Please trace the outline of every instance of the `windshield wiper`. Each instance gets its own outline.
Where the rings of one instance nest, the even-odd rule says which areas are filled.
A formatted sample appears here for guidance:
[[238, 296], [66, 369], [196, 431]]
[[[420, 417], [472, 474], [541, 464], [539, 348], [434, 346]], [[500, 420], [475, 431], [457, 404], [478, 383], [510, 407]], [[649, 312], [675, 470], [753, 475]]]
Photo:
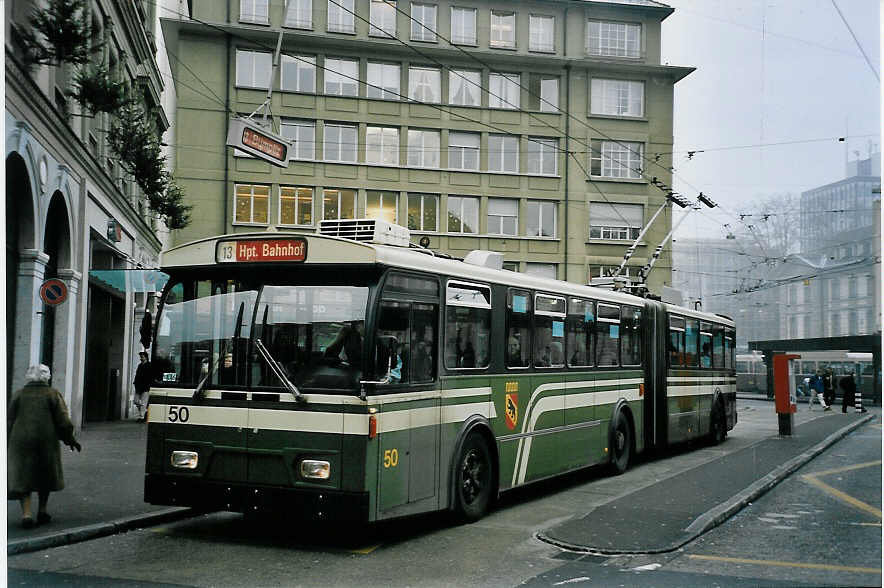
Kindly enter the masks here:
[[305, 398], [295, 385], [290, 381], [281, 365], [273, 358], [263, 343], [260, 338], [255, 338], [255, 345], [259, 352], [274, 374], [283, 383], [286, 388], [294, 397], [297, 402], [306, 402]]
[[200, 381], [194, 391], [192, 397], [194, 399], [201, 399], [203, 396], [203, 390], [216, 370], [226, 353], [226, 344], [221, 349], [222, 352], [217, 357], [209, 366], [206, 374]]

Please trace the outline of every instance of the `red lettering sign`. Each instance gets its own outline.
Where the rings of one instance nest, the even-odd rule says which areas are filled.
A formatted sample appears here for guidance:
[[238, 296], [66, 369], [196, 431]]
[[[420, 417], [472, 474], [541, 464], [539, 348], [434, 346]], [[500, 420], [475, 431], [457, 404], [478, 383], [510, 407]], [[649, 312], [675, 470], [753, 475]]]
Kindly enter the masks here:
[[244, 128], [242, 138], [242, 143], [274, 158], [278, 160], [284, 160], [285, 156], [285, 146], [281, 143], [266, 136], [260, 134], [249, 128]]
[[304, 239], [268, 239], [266, 240], [248, 240], [226, 241], [219, 242], [216, 252], [216, 261], [220, 263], [229, 262], [264, 262], [287, 261], [305, 261], [307, 245]]

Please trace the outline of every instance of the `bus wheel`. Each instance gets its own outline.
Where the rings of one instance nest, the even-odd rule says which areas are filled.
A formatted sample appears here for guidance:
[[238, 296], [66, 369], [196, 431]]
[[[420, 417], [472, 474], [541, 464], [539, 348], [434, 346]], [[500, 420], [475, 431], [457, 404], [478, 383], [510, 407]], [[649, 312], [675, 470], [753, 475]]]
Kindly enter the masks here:
[[724, 410], [720, 402], [716, 402], [711, 413], [710, 436], [710, 443], [713, 445], [718, 445], [724, 441], [726, 434], [726, 426]]
[[492, 489], [492, 468], [489, 449], [487, 443], [483, 437], [476, 433], [470, 433], [464, 442], [458, 459], [456, 463], [455, 480], [456, 484], [456, 510], [460, 518], [468, 522], [473, 522], [480, 519], [486, 512], [490, 501]]
[[622, 412], [619, 412], [612, 435], [611, 444], [611, 461], [610, 465], [615, 475], [623, 474], [627, 469], [631, 458], [632, 443], [631, 440], [631, 432], [628, 421]]

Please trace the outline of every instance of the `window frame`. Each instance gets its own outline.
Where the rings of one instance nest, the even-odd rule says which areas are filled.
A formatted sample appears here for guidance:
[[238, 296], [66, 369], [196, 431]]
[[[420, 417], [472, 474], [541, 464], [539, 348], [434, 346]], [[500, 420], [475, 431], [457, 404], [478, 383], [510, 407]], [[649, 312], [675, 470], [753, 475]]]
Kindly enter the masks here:
[[[358, 163], [358, 147], [359, 129], [358, 124], [354, 124], [333, 122], [328, 122], [323, 124], [323, 161], [333, 163], [346, 163], [351, 164]], [[340, 134], [338, 143], [329, 143], [328, 138], [329, 130], [333, 128], [342, 129], [351, 129], [354, 133], [354, 139], [352, 150], [353, 160], [328, 158], [330, 145], [337, 145], [338, 155], [342, 155], [346, 143], [340, 140], [344, 138]]]
[[[527, 137], [528, 147], [526, 150], [526, 173], [549, 177], [558, 177], [558, 161], [559, 143], [558, 138], [538, 137], [532, 137]], [[551, 172], [544, 171], [544, 166], [551, 160], [553, 168]], [[536, 161], [537, 165], [537, 169], [532, 169], [532, 164]], [[538, 159], [531, 159], [536, 152]], [[536, 147], [532, 149], [532, 145]]]
[[[411, 2], [410, 18], [411, 22], [410, 31], [410, 40], [415, 41], [436, 43], [438, 35], [438, 5], [429, 3], [417, 2]], [[432, 9], [432, 27], [425, 21], [427, 9]], [[416, 14], [416, 8], [420, 8], [420, 14]]]
[[[406, 165], [409, 167], [438, 169], [441, 165], [441, 131], [434, 129], [409, 128], [407, 132], [407, 150]], [[436, 144], [435, 153], [433, 158], [435, 161], [426, 162], [429, 151], [426, 145], [426, 138], [431, 135], [435, 136]], [[420, 145], [413, 145], [411, 140], [419, 135], [420, 139]], [[420, 159], [419, 164], [414, 161], [413, 157]]]
[[[391, 100], [401, 100], [401, 64], [384, 62], [367, 61], [366, 72], [365, 97], [370, 99]], [[395, 69], [395, 91], [386, 86], [386, 80], [388, 76]], [[380, 80], [372, 79], [372, 68], [380, 68]]]
[[[239, 22], [253, 24], [269, 24], [269, 0], [240, 0]], [[258, 14], [257, 9], [260, 4], [264, 8], [263, 12], [264, 18], [255, 18]], [[244, 13], [244, 8], [246, 4], [250, 4], [252, 9], [251, 13]]]
[[[450, 229], [450, 222], [446, 223], [446, 233], [458, 235], [464, 234], [471, 235], [475, 235], [479, 234], [479, 227], [481, 203], [481, 199], [477, 196], [457, 195], [448, 195], [446, 203], [446, 214], [451, 216], [452, 206], [452, 200], [457, 201], [459, 205], [457, 218], [461, 228], [458, 232]], [[464, 205], [470, 201], [475, 202], [475, 213], [474, 224], [474, 231], [470, 232], [464, 231], [463, 228], [466, 223], [464, 221]]]
[[[434, 194], [418, 192], [408, 192], [406, 205], [407, 207], [407, 214], [410, 209], [410, 205], [412, 197], [420, 197], [420, 209], [419, 214], [420, 224], [420, 228], [416, 228], [412, 229], [410, 225], [410, 215], [409, 218], [409, 230], [415, 231], [439, 233], [439, 220], [440, 204], [441, 198], [439, 194]], [[435, 228], [431, 229], [427, 229], [424, 225], [425, 209], [425, 197], [432, 197], [435, 201]]]
[[[493, 133], [489, 133], [488, 137], [487, 158], [487, 171], [491, 172], [520, 174], [520, 164], [519, 143], [520, 137], [516, 135]], [[507, 158], [513, 158], [512, 164], [514, 164], [514, 169], [507, 169]], [[492, 139], [496, 142], [500, 141], [499, 145], [500, 149], [497, 150], [492, 147]], [[511, 147], [516, 147], [513, 153], [506, 148]]]
[[[529, 200], [526, 203], [526, 236], [530, 237], [545, 238], [557, 238], [557, 201], [543, 200]], [[543, 208], [546, 206], [552, 207], [552, 211], [553, 235], [542, 235], [544, 217]], [[529, 225], [532, 207], [537, 206], [537, 226], [538, 231], [535, 235], [529, 231]]]
[[[630, 141], [591, 139], [590, 144], [590, 177], [607, 179], [616, 181], [629, 180], [643, 180], [645, 143], [640, 141]], [[627, 160], [624, 164], [619, 157], [624, 154]], [[638, 162], [638, 171], [631, 166]]]
[[383, 215], [377, 216], [372, 216], [369, 212], [369, 198], [373, 195], [378, 195], [378, 209], [382, 212], [384, 209], [385, 196], [393, 196], [393, 200], [394, 200], [392, 208], [394, 217], [392, 221], [386, 221], [394, 224], [398, 224], [399, 218], [399, 191], [391, 190], [366, 190], [365, 199], [365, 217], [384, 220], [388, 220]]
[[[450, 33], [449, 37], [451, 45], [476, 46], [478, 37], [477, 16], [477, 9], [473, 7], [467, 7], [452, 5], [450, 8]], [[455, 31], [456, 21], [455, 14], [456, 10], [465, 13], [472, 13], [472, 38], [466, 37], [468, 26], [466, 26], [467, 20], [463, 19], [457, 24], [464, 24], [462, 33], [458, 36]]]
[[[566, 359], [567, 354], [566, 343], [567, 298], [564, 296], [537, 292], [534, 296], [534, 304], [533, 309], [532, 324], [534, 332], [533, 337], [533, 345], [532, 354], [534, 367], [541, 369], [560, 369], [566, 366]], [[540, 338], [538, 335], [539, 330], [537, 317], [548, 317], [552, 319], [561, 319], [562, 333], [559, 337], [561, 346], [561, 362], [553, 364], [551, 353], [549, 365], [546, 366], [538, 365], [537, 359], [539, 350]], [[563, 310], [560, 312], [544, 310], [538, 310], [538, 300], [542, 298], [561, 302]], [[551, 327], [552, 333], [551, 338], [555, 337], [555, 328]]]
[[[289, 160], [315, 161], [316, 157], [316, 121], [312, 120], [294, 119], [283, 119], [280, 124], [280, 134], [292, 142], [292, 148], [290, 151]], [[283, 131], [287, 128], [305, 129], [311, 128], [311, 136], [309, 142], [300, 140], [300, 133], [296, 133], [292, 136]], [[309, 157], [304, 157], [300, 152], [302, 145], [310, 144], [310, 153]]]
[[[273, 69], [272, 64], [272, 54], [268, 52], [237, 48], [235, 57], [236, 61], [236, 68], [235, 83], [236, 87], [259, 89], [265, 90], [269, 88], [272, 78]], [[256, 67], [259, 63], [255, 60], [256, 56], [263, 56], [266, 58], [268, 71], [267, 81], [265, 85], [257, 85], [256, 74]], [[240, 55], [247, 56], [251, 56], [251, 73], [248, 81], [241, 80], [240, 75]]]
[[[556, 49], [555, 42], [555, 30], [556, 18], [552, 15], [529, 14], [529, 32], [528, 51], [532, 52], [551, 53], [555, 53]], [[542, 26], [538, 36], [534, 34], [534, 20], [547, 21], [551, 22], [549, 33], [550, 37], [548, 44], [535, 45], [535, 38], [545, 32]]]
[[[313, 0], [288, 0], [288, 10], [284, 18], [284, 27], [308, 30], [313, 30]], [[301, 14], [303, 8], [306, 8], [307, 18], [304, 18]], [[293, 14], [296, 17], [301, 18], [293, 18]]]
[[[591, 299], [576, 297], [570, 297], [567, 303], [566, 334], [566, 349], [571, 354], [567, 356], [567, 366], [572, 367], [583, 369], [594, 367], [595, 363], [596, 311], [596, 301]], [[586, 363], [580, 364], [572, 361], [576, 353], [576, 349], [571, 349], [572, 334], [575, 341], [578, 335], [582, 335], [585, 342], [587, 335], [585, 324], [590, 323], [588, 338], [589, 343], [585, 351]], [[583, 315], [573, 311], [575, 303], [581, 303], [583, 308]], [[575, 328], [581, 315], [584, 327], [582, 331]], [[587, 322], [586, 305], [590, 306], [589, 320]]]
[[[506, 346], [504, 356], [504, 362], [506, 370], [527, 370], [531, 368], [533, 364], [533, 323], [534, 310], [533, 305], [534, 298], [531, 291], [527, 289], [511, 287], [507, 288], [505, 314], [506, 338]], [[526, 323], [530, 326], [527, 331], [527, 341], [522, 341], [520, 333], [519, 344], [520, 356], [521, 358], [522, 352], [527, 346], [528, 352], [528, 361], [523, 365], [510, 365], [510, 356], [508, 348], [514, 321], [513, 319], [515, 315], [527, 317]], [[524, 295], [526, 305], [525, 312], [515, 313], [513, 309], [513, 299], [516, 292], [520, 296]]]
[[[480, 170], [481, 146], [481, 134], [476, 132], [462, 131], [449, 131], [448, 138], [448, 169], [452, 170], [461, 171], [477, 172]], [[468, 137], [475, 137], [476, 141], [476, 146], [453, 143], [452, 136], [457, 136], [458, 140]], [[452, 149], [456, 149], [462, 164], [461, 168], [452, 166]], [[475, 168], [466, 167], [467, 154], [475, 154]]]
[[[324, 59], [323, 68], [324, 73], [323, 80], [323, 94], [328, 96], [351, 97], [359, 97], [359, 78], [360, 60], [356, 59], [339, 57], [330, 57], [326, 56]], [[344, 71], [344, 64], [351, 64], [355, 66], [355, 75], [351, 75]], [[329, 84], [338, 84], [340, 92], [329, 91]], [[353, 93], [344, 93], [344, 88], [351, 85], [355, 85]]]
[[[493, 290], [490, 285], [454, 279], [448, 279], [445, 284], [444, 297], [444, 336], [445, 346], [443, 350], [443, 365], [447, 371], [467, 371], [472, 372], [486, 370], [491, 366], [491, 356], [490, 335], [493, 331]], [[449, 367], [448, 362], [448, 334], [449, 330], [448, 307], [477, 309], [487, 311], [487, 328], [489, 345], [485, 352], [486, 364], [472, 367]], [[450, 300], [449, 291], [452, 285], [456, 287], [483, 292], [487, 292], [486, 303]], [[480, 349], [474, 349], [478, 358]]]
[[[349, 217], [341, 217], [342, 206], [343, 200], [345, 196], [344, 191], [353, 191], [353, 218], [358, 218], [358, 205], [357, 201], [359, 192], [358, 189], [338, 188], [323, 188], [321, 211], [321, 220], [349, 220]], [[337, 206], [338, 214], [336, 218], [332, 219], [326, 217], [326, 195], [332, 192], [337, 192]]]
[[[488, 197], [488, 206], [486, 216], [486, 234], [497, 236], [519, 236], [519, 213], [520, 203], [519, 199], [514, 198], [496, 197]], [[513, 205], [515, 208], [515, 212], [510, 214], [500, 213], [491, 213], [492, 201], [501, 204]], [[504, 232], [504, 223], [505, 219], [513, 219], [513, 232]], [[496, 217], [496, 227], [492, 229], [492, 217]]]
[[[516, 73], [490, 72], [488, 80], [488, 108], [508, 110], [519, 110], [521, 102], [521, 75]], [[508, 94], [515, 91], [515, 101], [510, 100], [511, 96]]]
[[[516, 22], [516, 11], [491, 10], [490, 14], [489, 33], [489, 47], [493, 48], [508, 49], [514, 49], [517, 47]], [[495, 18], [512, 18], [511, 36], [513, 40], [509, 41], [505, 39], [495, 40], [495, 33], [503, 32], [502, 23], [495, 23]], [[502, 35], [497, 36], [502, 38]]]
[[[442, 100], [441, 69], [431, 67], [410, 65], [408, 69], [408, 100], [419, 103], [428, 104], [440, 104]], [[434, 100], [421, 100], [416, 97], [419, 88], [424, 88], [428, 84], [420, 83], [412, 74], [419, 71], [432, 74], [429, 85], [433, 93]]]
[[[620, 79], [614, 78], [593, 77], [590, 81], [590, 115], [630, 118], [645, 118], [645, 82], [641, 80]], [[608, 92], [615, 92], [617, 96], [612, 109], [608, 103]], [[638, 104], [639, 112], [630, 111], [632, 104]], [[639, 94], [637, 99], [633, 96], [636, 87]], [[623, 87], [616, 87], [622, 83]], [[625, 99], [625, 108], [622, 106]]]
[[[335, 2], [327, 2], [327, 11], [326, 32], [344, 34], [355, 34], [355, 0], [335, 0]], [[341, 17], [339, 27], [333, 28], [333, 13]], [[335, 4], [348, 4], [350, 6], [339, 6]]]
[[[588, 18], [586, 20], [585, 45], [586, 55], [600, 57], [609, 57], [627, 59], [641, 59], [643, 55], [643, 27], [641, 23]], [[615, 46], [617, 39], [612, 38], [612, 35], [619, 35], [620, 31], [612, 34], [611, 29], [612, 25], [623, 27], [622, 34], [623, 39], [622, 48], [622, 54], [618, 54], [620, 51], [620, 47]], [[634, 53], [630, 50], [630, 30], [637, 31], [635, 42], [637, 46]], [[594, 50], [593, 37], [593, 26], [598, 24], [598, 49]], [[604, 31], [605, 27], [609, 30]]]
[[[234, 183], [234, 202], [233, 225], [253, 225], [266, 226], [270, 224], [270, 208], [271, 184], [239, 183]], [[255, 220], [255, 202], [256, 198], [255, 191], [256, 187], [266, 188], [267, 192], [265, 197], [266, 199], [266, 211], [267, 221], [259, 221]], [[248, 186], [250, 190], [249, 195], [249, 220], [239, 220], [237, 216], [237, 206], [240, 195], [238, 188]]]
[[[280, 90], [285, 92], [316, 93], [317, 73], [316, 56], [302, 55], [298, 55], [292, 56], [283, 54], [280, 69]], [[306, 89], [301, 88], [301, 71], [308, 67], [312, 70], [311, 89]], [[290, 88], [288, 82], [288, 77], [285, 72], [287, 71], [287, 63], [293, 65], [295, 70], [295, 83]]]
[[[596, 367], [603, 368], [612, 368], [621, 366], [620, 348], [621, 338], [619, 331], [621, 323], [621, 309], [623, 305], [604, 301], [597, 301], [595, 323], [596, 329], [594, 338], [595, 356], [594, 361]], [[599, 330], [602, 323], [609, 325], [609, 334], [610, 332], [610, 325], [617, 325], [618, 331], [615, 363], [611, 363], [601, 364], [600, 359]], [[602, 318], [602, 307], [616, 309], [616, 319], [608, 317]]]
[[[396, 0], [370, 0], [369, 27], [369, 37], [391, 38], [396, 39], [398, 24]], [[385, 8], [380, 14], [380, 27], [376, 22], [376, 18], [375, 7], [382, 5], [392, 10], [392, 32], [385, 28], [389, 23], [383, 22], [390, 16]]]
[[[399, 166], [400, 156], [400, 127], [378, 126], [366, 126], [365, 145], [365, 157], [364, 162], [368, 164], [384, 166]], [[377, 161], [374, 157], [375, 152], [370, 149], [374, 147], [373, 140], [368, 134], [379, 131], [380, 143], [377, 153]], [[394, 161], [387, 159], [392, 152]], [[392, 140], [392, 145], [388, 144]]]
[[[449, 69], [449, 81], [448, 104], [454, 106], [477, 107], [481, 107], [482, 103], [482, 72], [477, 70], [457, 69]], [[475, 91], [475, 100], [468, 103], [462, 100], [455, 100], [455, 94], [462, 84], [467, 89], [463, 94], [472, 98]], [[468, 79], [474, 76], [477, 78], [476, 80]]]
[[[279, 226], [292, 227], [313, 227], [315, 224], [314, 220], [315, 188], [311, 186], [306, 186], [284, 185], [280, 184], [278, 188], [279, 201], [278, 212]], [[301, 199], [298, 192], [301, 190], [310, 190], [310, 223], [301, 223], [297, 222], [301, 215], [299, 213], [301, 206]], [[287, 223], [283, 222], [283, 200], [293, 200], [295, 223]], [[292, 197], [283, 196], [283, 189], [290, 189], [294, 191]]]

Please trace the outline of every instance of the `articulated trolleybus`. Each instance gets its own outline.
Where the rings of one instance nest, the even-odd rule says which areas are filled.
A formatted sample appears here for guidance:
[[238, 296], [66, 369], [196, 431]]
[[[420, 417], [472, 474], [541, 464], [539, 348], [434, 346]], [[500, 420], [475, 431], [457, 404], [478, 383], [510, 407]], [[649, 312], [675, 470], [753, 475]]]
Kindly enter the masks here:
[[170, 276], [156, 318], [153, 363], [156, 375], [150, 393], [145, 491], [146, 502], [253, 513], [267, 512], [327, 520], [375, 521], [436, 510], [452, 510], [462, 520], [478, 520], [501, 492], [581, 468], [607, 463], [616, 474], [625, 471], [634, 455], [702, 437], [718, 444], [736, 424], [733, 320], [636, 296], [501, 270], [501, 254], [475, 251], [460, 262], [411, 245], [405, 228], [374, 221], [323, 221], [319, 234], [237, 234], [199, 240], [165, 252], [163, 268]]

